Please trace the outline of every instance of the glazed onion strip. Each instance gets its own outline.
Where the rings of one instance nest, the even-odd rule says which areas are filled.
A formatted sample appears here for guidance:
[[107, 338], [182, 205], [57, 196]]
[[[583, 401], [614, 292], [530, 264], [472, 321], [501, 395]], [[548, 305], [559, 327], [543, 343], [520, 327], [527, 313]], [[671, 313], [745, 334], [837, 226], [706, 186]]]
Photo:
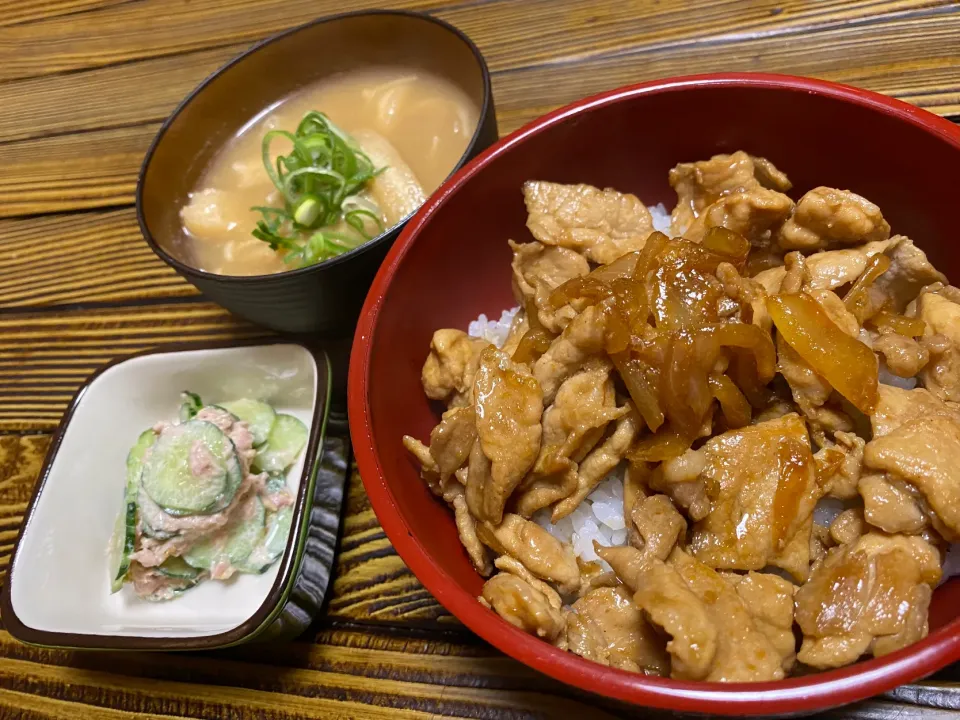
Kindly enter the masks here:
[[856, 318], [861, 326], [870, 314], [870, 288], [878, 277], [890, 267], [891, 261], [885, 254], [877, 254], [870, 258], [863, 272], [843, 298], [843, 302], [847, 308]]
[[663, 425], [665, 419], [656, 392], [658, 372], [638, 358], [631, 356], [629, 352], [613, 354], [611, 358], [623, 381], [631, 398], [648, 427], [654, 432]]
[[648, 462], [659, 462], [681, 456], [692, 446], [692, 438], [682, 435], [667, 425], [653, 435], [648, 435], [639, 440], [628, 455], [631, 467]]
[[736, 429], [748, 425], [752, 417], [752, 408], [744, 395], [732, 380], [726, 375], [713, 373], [708, 378], [708, 384], [713, 395], [718, 401], [729, 428]]
[[860, 341], [844, 332], [833, 322], [817, 301], [808, 295], [801, 293], [777, 295], [767, 299], [767, 308], [779, 334], [802, 358], [838, 392], [859, 410], [868, 415], [872, 413], [878, 400], [878, 361], [873, 351]]
[[872, 317], [869, 322], [879, 330], [882, 330], [913, 338], [921, 337], [925, 334], [926, 328], [926, 324], [923, 320], [881, 310]]

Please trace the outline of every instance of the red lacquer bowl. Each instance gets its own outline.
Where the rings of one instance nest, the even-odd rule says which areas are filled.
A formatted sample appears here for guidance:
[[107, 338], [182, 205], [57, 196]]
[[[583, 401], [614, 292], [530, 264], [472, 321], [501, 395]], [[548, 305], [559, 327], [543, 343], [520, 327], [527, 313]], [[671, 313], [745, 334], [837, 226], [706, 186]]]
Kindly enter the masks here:
[[587, 183], [634, 193], [649, 204], [676, 202], [666, 176], [673, 164], [740, 149], [769, 158], [792, 178], [795, 198], [817, 184], [853, 189], [879, 205], [895, 231], [912, 237], [940, 270], [960, 278], [960, 254], [957, 250], [957, 170], [960, 166], [960, 128], [923, 110], [874, 93], [820, 81], [776, 75], [705, 75], [642, 84], [598, 95], [556, 111], [504, 138], [462, 169], [429, 200], [407, 226], [382, 265], [367, 298], [354, 341], [349, 378], [350, 425], [360, 473], [377, 515], [397, 551], [428, 590], [469, 628], [507, 654], [559, 680], [587, 690], [640, 705], [710, 714], [775, 714], [809, 712], [862, 699], [926, 675], [960, 658], [959, 581], [936, 590], [929, 637], [895, 654], [812, 676], [757, 684], [723, 684], [652, 678], [608, 668], [559, 650], [510, 626], [477, 602], [482, 583], [458, 541], [452, 513], [426, 489], [400, 441], [404, 433], [425, 439], [439, 417], [421, 389], [420, 374], [433, 330], [445, 327], [463, 328], [480, 313], [495, 316], [512, 305], [509, 238], [529, 241], [520, 186], [528, 179]]

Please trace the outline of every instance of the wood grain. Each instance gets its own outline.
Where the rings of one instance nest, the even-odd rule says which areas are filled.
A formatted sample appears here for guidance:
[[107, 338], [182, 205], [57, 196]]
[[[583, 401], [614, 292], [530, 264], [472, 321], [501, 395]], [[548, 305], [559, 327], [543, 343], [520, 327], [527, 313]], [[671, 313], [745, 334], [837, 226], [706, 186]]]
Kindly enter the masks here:
[[44, 19], [48, 20], [61, 17], [118, 5], [132, 0], [31, 0], [27, 3], [22, 0], [3, 0], [0, 4], [0, 27], [10, 26]]
[[[46, 706], [64, 716], [64, 704], [87, 717], [85, 703], [101, 704], [100, 712], [121, 713], [130, 711], [210, 717], [240, 716], [246, 705], [259, 718], [326, 717], [436, 717], [583, 718], [587, 720], [611, 720], [616, 717], [663, 718], [667, 714], [630, 708], [565, 687], [513, 661], [488, 651], [476, 652], [469, 642], [424, 641], [376, 630], [361, 632], [324, 630], [310, 641], [233, 650], [222, 653], [199, 655], [128, 654], [124, 656], [25, 648], [0, 631], [0, 702], [25, 684], [45, 690]], [[888, 718], [938, 720], [958, 717], [949, 710], [919, 713], [909, 705], [887, 700], [875, 700], [828, 714], [834, 718]], [[104, 718], [125, 717], [107, 714]]]
[[[859, 85], [902, 98], [944, 115], [960, 114], [960, 5], [945, 7], [929, 7], [841, 24], [842, 11], [836, 8], [831, 21], [809, 27], [796, 23], [777, 30], [758, 29], [700, 39], [690, 34], [703, 25], [689, 22], [684, 35], [654, 15], [630, 22], [608, 23], [607, 28], [633, 28], [631, 42], [642, 29], [655, 39], [646, 44], [625, 45], [618, 51], [590, 58], [582, 50], [540, 64], [512, 67], [492, 65], [494, 90], [501, 132], [506, 133], [558, 106], [588, 94], [634, 82], [678, 74], [718, 70], [766, 70], [810, 75]], [[69, 84], [59, 77], [45, 77], [0, 84], [0, 144], [0, 158], [14, 170], [0, 180], [0, 216], [77, 210], [131, 202], [142, 155], [160, 122], [193, 86], [242, 47], [237, 46], [145, 60], [69, 75]], [[502, 31], [490, 37], [490, 43], [514, 43], [500, 48], [503, 55], [548, 42], [546, 29], [532, 41], [528, 36], [512, 39], [492, 14], [484, 22]], [[587, 17], [580, 22], [567, 21], [583, 29], [562, 34], [566, 42], [588, 44], [598, 39]], [[55, 113], [51, 97], [71, 108], [71, 113]], [[739, 16], [731, 13], [725, 23], [736, 26]], [[769, 18], [790, 20], [787, 11]], [[802, 7], [822, 9], [820, 4], [801, 3]], [[657, 29], [646, 30], [645, 19]], [[141, 87], [152, 87], [146, 96]]]
[[[335, 0], [210, 0], [200, 3], [188, 0], [141, 0], [67, 18], [50, 20], [40, 25], [16, 26], [0, 31], [0, 42], [7, 41], [22, 49], [17, 53], [0, 53], [0, 81], [90, 68], [220, 46], [250, 44], [274, 33], [322, 16], [343, 11], [343, 3]], [[401, 1], [389, 3], [389, 7], [426, 10], [444, 4], [440, 2]], [[372, 9], [384, 6], [380, 3], [363, 1], [350, 4], [352, 9]]]
[[458, 623], [422, 586], [396, 554], [378, 522], [360, 480], [355, 468], [349, 483], [343, 530], [334, 578], [334, 590], [328, 609], [329, 616], [348, 620], [363, 621], [414, 622], [421, 624], [449, 626]]
[[[913, 16], [896, 14], [882, 16], [865, 25], [852, 23], [803, 35], [803, 42], [785, 43], [776, 33], [712, 37], [709, 41], [640, 45], [600, 58], [576, 58], [592, 71], [568, 73], [563, 65], [572, 59], [558, 58], [542, 67], [538, 64], [502, 68], [491, 58], [497, 103], [511, 109], [552, 107], [560, 103], [528, 102], [524, 95], [529, 85], [537, 81], [541, 96], [552, 92], [552, 84], [539, 83], [536, 78], [564, 76], [579, 95], [612, 86], [662, 76], [718, 69], [777, 70], [828, 76], [849, 65], [855, 56], [858, 72], [875, 64], [903, 63], [906, 71], [916, 73], [936, 61], [938, 68], [956, 61], [960, 34], [960, 5], [953, 4], [930, 15]], [[200, 80], [244, 47], [230, 45], [169, 57], [161, 57], [79, 73], [66, 85], [57, 77], [34, 78], [0, 84], [0, 142], [107, 127], [154, 122], [163, 118]], [[51, 103], [52, 95], [72, 109], [70, 113], [57, 113]], [[152, 88], [145, 96], [141, 87]], [[571, 99], [566, 93], [561, 102]]]
[[50, 436], [45, 434], [21, 436], [14, 435], [0, 436], [0, 578], [5, 579], [6, 568], [8, 567], [16, 535], [31, 496], [50, 442]]
[[0, 220], [0, 265], [12, 271], [0, 277], [0, 306], [5, 308], [98, 302], [118, 302], [159, 298], [197, 296], [199, 292], [156, 256], [142, 238], [133, 208], [118, 211], [89, 213], [66, 216], [56, 215], [26, 219]]
[[137, 177], [144, 154], [160, 126], [159, 122], [142, 125], [54, 136], [12, 143], [0, 148], [5, 171], [0, 178], [0, 218], [126, 205], [133, 203]]
[[[587, 5], [577, 0], [528, 0], [520, 4], [509, 0], [451, 3], [406, 1], [389, 3], [389, 7], [430, 10], [469, 33], [496, 70], [608, 53], [629, 46], [654, 46], [708, 36], [730, 40], [834, 25], [870, 22], [883, 15], [917, 15], [950, 5], [949, 0], [830, 0], [819, 2], [762, 0], [748, 5], [727, 0], [707, 0], [698, 4], [695, 13], [684, 0], [665, 0], [656, 3], [598, 0]], [[209, 0], [199, 5], [189, 0], [146, 0], [34, 25], [13, 27], [0, 31], [0, 42], [21, 48], [20, 53], [0, 53], [0, 81], [92, 68], [212, 47], [251, 43], [276, 32], [342, 9], [334, 0]], [[376, 8], [384, 5], [366, 1], [352, 4], [351, 9]]]
[[637, 51], [652, 52], [664, 48], [704, 44], [732, 44], [761, 37], [790, 37], [839, 26], [853, 27], [894, 19], [901, 21], [950, 10], [950, 0], [915, 0], [865, 1], [828, 0], [812, 3], [805, 0], [739, 2], [735, 0], [707, 0], [692, 6], [684, 0], [662, 0], [658, 2], [578, 2], [574, 0], [529, 0], [523, 3], [503, 2], [495, 9], [464, 7], [438, 13], [474, 38], [496, 72], [567, 63]]
[[906, 20], [881, 21], [864, 27], [842, 26], [816, 32], [790, 43], [779, 37], [760, 37], [736, 43], [711, 42], [695, 46], [660, 49], [653, 53], [641, 48], [614, 56], [578, 62], [574, 68], [563, 64], [511, 72], [495, 78], [495, 93], [500, 111], [527, 116], [602, 90], [661, 77], [708, 72], [716, 70], [780, 72], [811, 76], [851, 84], [917, 101], [921, 106], [944, 115], [960, 112], [960, 75], [946, 70], [960, 66], [960, 3], [949, 14]]
[[321, 636], [308, 647], [301, 643], [264, 647], [265, 653], [233, 652], [200, 655], [143, 654], [118, 655], [26, 649], [0, 631], [0, 689], [17, 692], [28, 690], [71, 703], [96, 702], [107, 709], [210, 717], [239, 716], [244, 710], [254, 710], [259, 718], [275, 719], [297, 717], [322, 717], [355, 704], [365, 705], [365, 717], [377, 717], [377, 708], [386, 717], [409, 717], [399, 712], [477, 717], [479, 709], [486, 713], [509, 713], [511, 717], [561, 717], [568, 710], [587, 720], [612, 720], [612, 714], [589, 706], [582, 698], [588, 697], [494, 654], [460, 657], [423, 652], [384, 650], [369, 642], [365, 648], [339, 646], [331, 636]]
[[78, 73], [67, 82], [56, 76], [44, 77], [0, 84], [0, 117], [0, 142], [101, 129], [110, 129], [162, 120], [190, 90], [215, 69], [237, 54], [244, 46], [229, 46], [182, 55], [165, 57]]
[[87, 720], [168, 720], [170, 716], [165, 715], [147, 714], [102, 708], [85, 704], [66, 703], [53, 699], [28, 693], [0, 690], [0, 705], [9, 713], [14, 713], [19, 720], [43, 720], [63, 717], [65, 713], [73, 713], [72, 717], [82, 717]]
[[266, 332], [232, 316], [208, 301], [63, 311], [58, 313], [40, 312], [0, 313], [0, 431], [52, 431], [75, 391], [94, 370], [116, 357], [175, 342], [224, 340], [264, 336]]

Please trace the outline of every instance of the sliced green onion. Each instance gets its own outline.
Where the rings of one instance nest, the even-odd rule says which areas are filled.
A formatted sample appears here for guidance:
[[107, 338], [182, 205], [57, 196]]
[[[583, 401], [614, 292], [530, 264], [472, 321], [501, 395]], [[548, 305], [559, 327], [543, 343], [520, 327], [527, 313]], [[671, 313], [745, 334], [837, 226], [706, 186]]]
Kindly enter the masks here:
[[[283, 207], [253, 207], [262, 217], [251, 234], [283, 254], [284, 262], [294, 266], [309, 265], [345, 252], [372, 238], [371, 225], [382, 233], [384, 224], [378, 205], [359, 195], [372, 179], [386, 168], [377, 168], [352, 138], [339, 128], [323, 113], [312, 111], [304, 115], [293, 134], [282, 130], [271, 130], [264, 135], [261, 150], [264, 167], [272, 183], [282, 195]], [[271, 161], [270, 143], [281, 137], [292, 143], [292, 151]], [[341, 222], [348, 228], [347, 233], [331, 230]]]
[[367, 217], [371, 219], [376, 223], [379, 233], [384, 230], [383, 224], [379, 217], [369, 210], [357, 208], [344, 214], [344, 221], [349, 225], [357, 230], [367, 239], [372, 239], [373, 235], [368, 234], [362, 218]]
[[274, 169], [273, 164], [270, 160], [269, 148], [272, 141], [275, 137], [284, 137], [290, 140], [295, 145], [297, 140], [291, 133], [279, 130], [273, 130], [265, 133], [261, 147], [263, 164], [272, 182], [277, 189], [282, 191], [282, 181], [279, 169], [283, 156], [278, 157], [277, 162], [277, 169]]
[[[284, 179], [283, 194], [292, 203], [296, 203], [299, 199], [299, 194], [296, 187], [296, 181], [309, 176], [315, 178], [333, 190], [334, 200], [341, 193], [346, 182], [343, 176], [339, 173], [329, 169], [310, 167], [306, 167], [291, 172]], [[339, 207], [342, 203], [342, 197], [339, 202], [334, 203]]]
[[299, 224], [306, 227], [311, 227], [321, 214], [322, 206], [320, 199], [313, 195], [305, 195], [299, 202], [294, 212], [294, 220]]

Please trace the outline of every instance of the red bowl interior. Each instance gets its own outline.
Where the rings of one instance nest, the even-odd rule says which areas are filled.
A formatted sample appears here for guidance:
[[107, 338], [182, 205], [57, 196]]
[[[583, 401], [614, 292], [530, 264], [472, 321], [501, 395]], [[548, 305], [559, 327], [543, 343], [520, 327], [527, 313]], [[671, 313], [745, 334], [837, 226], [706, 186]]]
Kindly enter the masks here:
[[383, 264], [367, 298], [353, 346], [349, 383], [350, 424], [360, 473], [379, 520], [402, 558], [440, 602], [476, 633], [506, 653], [559, 680], [618, 699], [649, 706], [713, 714], [788, 713], [835, 706], [873, 695], [930, 673], [960, 657], [960, 621], [955, 620], [960, 581], [942, 586], [935, 595], [930, 634], [925, 640], [890, 656], [811, 676], [761, 684], [696, 683], [653, 678], [607, 668], [559, 650], [510, 626], [475, 600], [483, 584], [459, 543], [451, 512], [428, 492], [401, 443], [403, 433], [426, 439], [440, 414], [422, 392], [419, 376], [433, 330], [445, 327], [463, 328], [481, 312], [495, 316], [512, 305], [507, 238], [529, 241], [520, 186], [528, 179], [587, 183], [633, 193], [649, 204], [663, 201], [670, 208], [676, 200], [666, 178], [674, 164], [741, 149], [769, 158], [792, 178], [794, 198], [818, 184], [851, 189], [879, 204], [895, 231], [912, 237], [940, 270], [960, 278], [960, 255], [956, 248], [955, 171], [960, 165], [960, 130], [945, 120], [901, 102], [861, 90], [813, 80], [771, 75], [713, 75], [653, 82], [606, 93], [559, 110], [506, 137], [454, 176], [411, 220]]

